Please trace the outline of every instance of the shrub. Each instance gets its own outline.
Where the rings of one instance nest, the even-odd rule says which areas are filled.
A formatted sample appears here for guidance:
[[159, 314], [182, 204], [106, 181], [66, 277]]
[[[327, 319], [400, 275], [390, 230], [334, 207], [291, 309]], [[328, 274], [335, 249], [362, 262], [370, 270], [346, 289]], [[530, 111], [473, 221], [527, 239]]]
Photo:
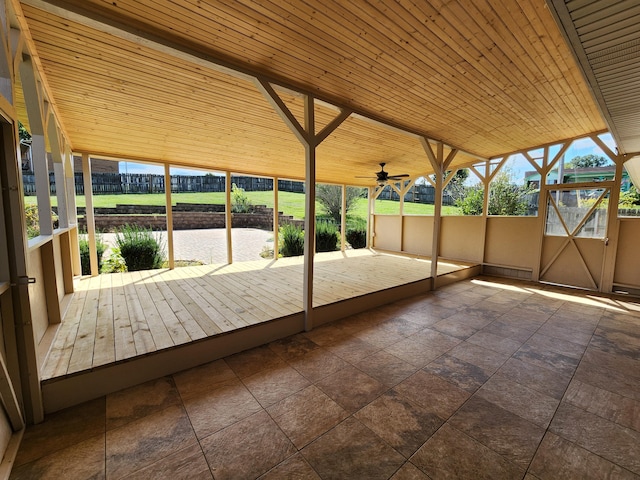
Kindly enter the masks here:
[[116, 234], [116, 244], [126, 264], [128, 271], [132, 271], [147, 270], [162, 267], [164, 260], [164, 255], [162, 242], [160, 236], [155, 236], [152, 231], [136, 226], [126, 225]]
[[127, 271], [126, 263], [120, 252], [120, 249], [117, 247], [113, 247], [109, 256], [104, 260], [102, 264], [101, 273], [108, 273], [123, 272]]
[[352, 217], [347, 219], [346, 233], [345, 234], [346, 240], [353, 249], [363, 248], [366, 247], [367, 223], [366, 219], [359, 217]]
[[338, 250], [338, 229], [336, 225], [330, 222], [317, 222], [316, 227], [316, 252], [329, 252]]
[[279, 230], [279, 252], [282, 257], [287, 257], [303, 255], [304, 253], [304, 232], [301, 228], [290, 224], [282, 226]]
[[234, 183], [232, 186], [231, 198], [232, 204], [231, 208], [233, 213], [250, 213], [253, 209], [253, 205], [243, 189], [238, 187]]
[[[90, 252], [88, 238], [83, 234], [79, 239], [79, 243], [81, 266], [81, 271], [82, 275], [87, 275], [91, 274], [90, 259]], [[102, 257], [107, 248], [107, 246], [99, 235], [96, 235], [96, 246], [98, 261], [98, 271], [100, 272], [102, 268]]]
[[[27, 238], [31, 239], [36, 237], [40, 235], [39, 217], [38, 206], [35, 204], [25, 204], [25, 219], [27, 234]], [[51, 211], [51, 218], [54, 229], [58, 227], [58, 215], [53, 211]]]

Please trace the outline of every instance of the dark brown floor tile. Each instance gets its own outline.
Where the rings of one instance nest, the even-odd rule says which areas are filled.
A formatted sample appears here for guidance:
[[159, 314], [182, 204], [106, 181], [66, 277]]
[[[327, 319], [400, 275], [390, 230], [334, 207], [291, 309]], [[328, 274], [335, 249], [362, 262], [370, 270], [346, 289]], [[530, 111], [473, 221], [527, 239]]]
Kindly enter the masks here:
[[385, 348], [385, 351], [418, 368], [422, 368], [423, 367], [441, 355], [448, 349], [434, 348], [426, 346], [419, 340], [412, 336]]
[[263, 409], [254, 397], [240, 381], [236, 379], [228, 382], [212, 391], [182, 399], [184, 405], [197, 436], [201, 439]]
[[635, 431], [617, 424], [564, 402], [562, 402], [550, 426], [550, 431], [598, 455], [635, 473], [640, 475], [640, 432]]
[[193, 445], [165, 457], [157, 462], [146, 467], [126, 477], [127, 480], [168, 479], [175, 480], [206, 480], [208, 479], [213, 480], [213, 477], [201, 448], [197, 443]]
[[587, 334], [592, 334], [596, 328], [599, 318], [600, 317], [584, 317], [574, 312], [558, 312], [549, 318], [548, 323], [549, 325], [558, 326], [567, 329]]
[[43, 423], [29, 426], [25, 431], [14, 465], [17, 466], [34, 460], [88, 439], [105, 433], [106, 409], [104, 396], [102, 398], [81, 404], [47, 416]]
[[634, 358], [604, 351], [590, 344], [583, 357], [583, 361], [596, 364], [609, 369], [624, 372], [624, 374], [635, 378], [640, 382], [640, 356]]
[[447, 380], [460, 388], [472, 393], [474, 392], [488, 380], [490, 376], [479, 366], [469, 363], [447, 354], [445, 354], [428, 364], [423, 370], [429, 373], [433, 373]]
[[525, 344], [512, 357], [542, 368], [546, 368], [561, 375], [572, 375], [577, 367], [579, 362], [578, 359], [541, 347]]
[[347, 337], [336, 343], [327, 347], [328, 350], [344, 360], [353, 364], [371, 355], [376, 352], [381, 350], [380, 347], [375, 346], [356, 337]]
[[419, 331], [424, 327], [401, 317], [395, 316], [383, 321], [379, 325], [383, 328], [397, 334], [405, 337], [413, 334]]
[[355, 412], [387, 390], [387, 387], [368, 375], [352, 366], [349, 366], [323, 379], [316, 384], [319, 388], [349, 413]]
[[582, 356], [586, 347], [575, 343], [538, 333], [534, 333], [527, 341], [525, 345], [529, 345], [541, 350], [554, 352], [579, 360]]
[[421, 447], [411, 459], [411, 462], [433, 479], [513, 480], [522, 478], [524, 474], [524, 469], [510, 462], [506, 459], [472, 438], [449, 425], [445, 424]]
[[479, 331], [467, 339], [467, 342], [498, 352], [511, 355], [521, 347], [522, 343], [516, 340], [484, 331]]
[[268, 471], [296, 452], [296, 448], [265, 411], [261, 411], [234, 424], [202, 440], [201, 444], [205, 455], [216, 480], [248, 478], [256, 478]]
[[311, 331], [303, 333], [304, 336], [308, 338], [317, 345], [325, 347], [333, 344], [339, 341], [346, 336], [345, 330], [342, 323], [332, 322], [312, 329]]
[[640, 401], [640, 380], [637, 378], [617, 369], [586, 361], [583, 360], [578, 367], [575, 374], [574, 379], [629, 398]]
[[282, 359], [275, 354], [268, 346], [260, 346], [225, 358], [224, 361], [238, 377], [243, 378], [249, 376], [267, 368], [271, 368], [282, 363]]
[[570, 384], [565, 396], [564, 401], [589, 412], [616, 423], [622, 426], [631, 428], [640, 433], [640, 401], [616, 394], [589, 384], [574, 380]]
[[303, 334], [299, 334], [269, 343], [269, 348], [281, 358], [287, 361], [293, 360], [302, 356], [320, 347]]
[[402, 395], [410, 401], [423, 407], [429, 412], [437, 415], [444, 420], [448, 419], [470, 396], [468, 392], [457, 387], [451, 383], [436, 375], [421, 371], [418, 372], [396, 386], [393, 390]]
[[626, 356], [635, 359], [640, 358], [638, 352], [640, 349], [640, 331], [633, 334], [617, 328], [602, 327], [598, 327], [595, 332], [591, 340], [591, 345], [603, 351], [614, 354]]
[[381, 350], [355, 364], [355, 366], [388, 387], [394, 386], [408, 377], [417, 371], [417, 367], [396, 357], [388, 352]]
[[354, 416], [392, 447], [403, 455], [408, 458], [442, 425], [443, 420], [426, 409], [409, 401], [396, 392], [387, 392], [354, 414]]
[[449, 336], [464, 340], [474, 334], [478, 330], [475, 328], [461, 323], [453, 316], [438, 322], [430, 326], [432, 329]]
[[582, 448], [548, 431], [545, 436], [528, 471], [541, 480], [554, 480], [558, 479], [569, 480], [601, 479], [632, 480], [638, 480], [638, 476], [609, 461]]
[[311, 382], [315, 382], [347, 366], [347, 362], [323, 347], [312, 351], [305, 355], [290, 362], [290, 365]]
[[404, 339], [405, 336], [385, 328], [378, 324], [356, 333], [354, 336], [366, 342], [379, 348], [384, 348], [390, 345], [392, 345]]
[[477, 396], [486, 400], [543, 428], [547, 428], [555, 412], [560, 400], [549, 396], [531, 389], [524, 385], [514, 382], [498, 373], [480, 388], [476, 394]]
[[461, 339], [451, 336], [430, 328], [426, 328], [414, 334], [410, 338], [417, 340], [427, 348], [444, 353], [457, 345], [461, 343]]
[[570, 375], [563, 374], [544, 368], [535, 365], [516, 358], [510, 358], [498, 371], [497, 373], [511, 380], [527, 387], [556, 399], [561, 399], [571, 379]]
[[450, 425], [465, 433], [502, 456], [525, 469], [533, 457], [537, 447], [546, 430], [496, 405], [475, 395], [461, 408], [456, 413], [449, 421]]
[[322, 479], [348, 479], [352, 480], [361, 479], [365, 480], [388, 479], [405, 461], [404, 457], [384, 442], [380, 438], [354, 418], [350, 417], [302, 450], [302, 454]]
[[142, 418], [122, 427], [106, 432], [106, 464], [107, 478], [118, 478], [132, 473], [183, 449], [197, 443], [195, 433], [183, 408], [176, 406], [172, 406], [162, 411]]
[[476, 330], [482, 329], [491, 323], [497, 318], [498, 314], [494, 312], [487, 313], [477, 309], [466, 308], [442, 321], [454, 322]]
[[185, 397], [207, 392], [226, 381], [238, 379], [236, 375], [228, 365], [225, 360], [219, 360], [207, 364], [177, 373], [173, 375], [174, 382], [181, 396]]
[[591, 339], [592, 333], [588, 332], [578, 331], [574, 329], [565, 328], [556, 324], [546, 323], [538, 329], [537, 333], [543, 334], [553, 338], [555, 338], [571, 342], [586, 347]]
[[48, 455], [40, 457], [36, 460], [15, 467], [11, 472], [10, 480], [30, 480], [34, 479], [45, 480], [76, 479], [105, 479], [105, 437], [104, 433], [87, 440], [82, 441], [65, 448], [56, 451]]
[[429, 305], [425, 305], [404, 313], [399, 317], [403, 319], [407, 320], [419, 326], [426, 327], [436, 323], [457, 313], [458, 310], [439, 306]]
[[315, 386], [309, 386], [300, 392], [282, 400], [268, 408], [267, 411], [297, 448], [300, 449], [345, 419], [349, 415], [346, 411]]
[[430, 480], [428, 476], [410, 462], [406, 462], [391, 478], [390, 480]]
[[308, 386], [310, 382], [293, 368], [288, 365], [281, 366], [261, 371], [251, 376], [244, 378], [243, 382], [247, 388], [264, 408], [290, 395], [299, 391]]
[[280, 480], [284, 479], [301, 480], [321, 480], [317, 474], [301, 454], [295, 454], [282, 462], [271, 470], [259, 478], [261, 480]]
[[520, 342], [524, 342], [533, 334], [532, 330], [522, 328], [505, 323], [499, 320], [497, 320], [484, 327], [482, 330], [486, 332], [513, 339]]
[[449, 355], [482, 368], [484, 372], [490, 375], [497, 371], [511, 355], [494, 351], [465, 341], [449, 351]]
[[119, 427], [137, 419], [164, 409], [172, 405], [177, 405], [181, 403], [179, 394], [171, 377], [162, 377], [162, 378], [141, 384], [137, 386], [111, 394], [106, 396], [106, 425], [108, 430]]

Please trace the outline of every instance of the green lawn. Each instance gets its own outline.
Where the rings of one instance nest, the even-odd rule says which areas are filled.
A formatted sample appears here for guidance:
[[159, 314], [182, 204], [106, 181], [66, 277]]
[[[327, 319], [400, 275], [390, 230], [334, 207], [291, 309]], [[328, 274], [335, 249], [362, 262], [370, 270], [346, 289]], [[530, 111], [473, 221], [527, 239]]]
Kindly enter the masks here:
[[[165, 205], [165, 194], [121, 194], [117, 195], [93, 195], [94, 207], [113, 207], [117, 204], [150, 205]], [[286, 215], [291, 215], [297, 219], [304, 219], [304, 193], [279, 192], [279, 210]], [[209, 193], [196, 192], [192, 193], [180, 193], [172, 194], [172, 203], [202, 203], [225, 204], [225, 192], [215, 192]], [[254, 205], [265, 205], [269, 207], [273, 207], [273, 192], [267, 191], [244, 192]], [[411, 203], [406, 202], [404, 206], [404, 214], [427, 215], [433, 215], [434, 205]], [[375, 200], [375, 210], [377, 214], [399, 214], [399, 202], [387, 200]], [[368, 200], [363, 198], [359, 200], [349, 214], [355, 216], [366, 218]], [[458, 207], [443, 206], [443, 215], [461, 215]], [[76, 196], [76, 206], [85, 207], [85, 196]], [[25, 196], [25, 204], [36, 204], [36, 196]], [[316, 209], [318, 214], [322, 214], [322, 206], [316, 202]], [[51, 196], [52, 205], [57, 205], [57, 197]]]

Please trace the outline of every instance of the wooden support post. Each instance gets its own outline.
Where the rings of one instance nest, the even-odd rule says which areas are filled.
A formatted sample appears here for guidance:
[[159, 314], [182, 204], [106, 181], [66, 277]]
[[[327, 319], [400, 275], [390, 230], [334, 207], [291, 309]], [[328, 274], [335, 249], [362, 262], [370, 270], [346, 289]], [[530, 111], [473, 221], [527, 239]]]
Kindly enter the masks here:
[[[316, 188], [316, 147], [315, 142], [305, 141], [305, 236], [304, 247], [303, 304], [305, 312], [305, 331], [310, 331], [313, 327], [313, 281], [315, 246], [315, 210]], [[305, 131], [312, 136], [315, 131], [315, 117], [314, 100], [312, 96], [305, 96]]]
[[432, 289], [437, 289], [437, 271], [439, 251], [441, 218], [443, 187], [443, 144], [439, 141], [437, 148], [437, 165], [434, 165], [434, 171], [436, 176], [435, 183], [434, 216], [432, 243], [431, 268]]
[[604, 240], [604, 250], [602, 270], [600, 285], [600, 292], [612, 293], [613, 289], [616, 257], [619, 235], [619, 229], [618, 208], [620, 192], [620, 188], [623, 171], [623, 159], [619, 156], [613, 159], [616, 165], [614, 183], [609, 196], [607, 223], [607, 236]]
[[341, 199], [342, 203], [341, 210], [341, 234], [340, 239], [341, 251], [345, 252], [346, 246], [346, 222], [347, 200], [347, 186], [343, 184], [342, 187], [342, 195]]
[[88, 154], [83, 152], [82, 157], [83, 179], [85, 199], [85, 208], [86, 212], [85, 216], [87, 228], [90, 257], [90, 268], [91, 276], [95, 276], [99, 275], [96, 241], [95, 221], [93, 203], [92, 185], [91, 162]]
[[273, 258], [278, 260], [279, 252], [279, 196], [278, 177], [274, 177], [273, 182], [274, 203], [273, 212], [273, 250], [274, 254]]
[[368, 200], [367, 228], [366, 237], [366, 248], [373, 248], [374, 230], [375, 201], [374, 194], [374, 188], [369, 186], [367, 190]]
[[171, 177], [169, 164], [165, 164], [164, 170], [165, 197], [167, 232], [167, 243], [168, 255], [169, 269], [173, 270], [175, 267], [174, 244], [173, 227], [172, 193]]
[[231, 193], [232, 187], [231, 178], [231, 174], [228, 170], [225, 175], [225, 220], [226, 234], [227, 256], [227, 263], [231, 265], [233, 261], [232, 242], [232, 210]]

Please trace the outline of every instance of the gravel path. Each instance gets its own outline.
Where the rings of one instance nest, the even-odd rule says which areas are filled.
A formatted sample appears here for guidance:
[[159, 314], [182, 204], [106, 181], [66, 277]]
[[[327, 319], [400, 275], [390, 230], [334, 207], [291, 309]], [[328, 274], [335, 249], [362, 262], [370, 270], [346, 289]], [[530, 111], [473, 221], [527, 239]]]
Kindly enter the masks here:
[[[174, 255], [176, 260], [199, 260], [206, 264], [227, 262], [226, 241], [226, 229], [199, 229], [195, 230], [180, 230], [174, 231]], [[248, 261], [261, 259], [260, 253], [265, 245], [272, 247], [273, 239], [273, 232], [249, 228], [237, 228], [232, 230], [233, 261]], [[104, 242], [114, 246], [116, 233], [103, 233], [102, 237]], [[153, 233], [161, 234], [166, 246], [166, 231]]]

